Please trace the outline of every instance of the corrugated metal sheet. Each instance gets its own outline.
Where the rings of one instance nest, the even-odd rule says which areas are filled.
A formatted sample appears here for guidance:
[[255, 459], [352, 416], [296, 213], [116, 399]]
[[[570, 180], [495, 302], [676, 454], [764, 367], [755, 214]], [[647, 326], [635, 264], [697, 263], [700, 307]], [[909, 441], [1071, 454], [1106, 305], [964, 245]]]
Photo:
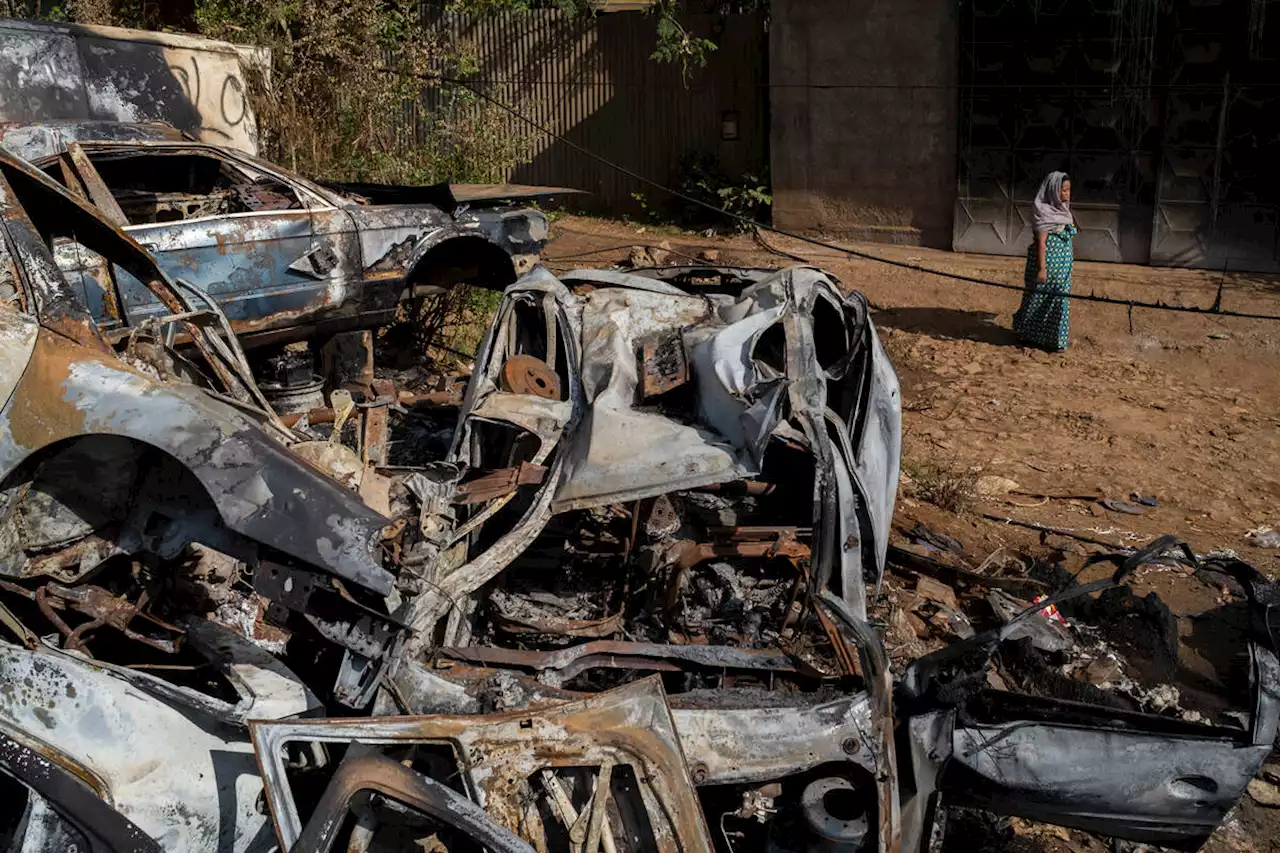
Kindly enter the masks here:
[[[729, 174], [762, 174], [767, 160], [767, 99], [764, 20], [760, 14], [689, 15], [683, 20], [688, 31], [713, 40], [718, 46], [705, 67], [692, 69], [684, 80], [680, 66], [653, 61], [656, 21], [652, 16], [630, 11], [572, 20], [555, 10], [536, 10], [477, 18], [436, 12], [431, 19], [440, 33], [468, 49], [480, 68], [471, 81], [481, 90], [569, 140], [654, 181], [669, 185], [678, 184], [680, 157], [693, 152], [713, 153]], [[610, 212], [640, 209], [633, 194], [642, 193], [649, 204], [662, 202], [654, 190], [512, 119], [512, 128], [527, 135], [531, 144], [524, 164], [498, 179], [520, 183], [574, 187], [591, 193], [574, 201], [575, 206]], [[409, 109], [406, 119], [418, 130], [444, 102], [441, 91], [433, 91]], [[730, 113], [737, 118], [738, 140], [722, 140], [722, 122]]]
[[1073, 177], [1073, 206], [1081, 232], [1076, 241], [1076, 258], [1234, 271], [1280, 271], [1280, 91], [1275, 88], [1280, 54], [1280, 15], [1266, 16], [1267, 6], [1280, 11], [1280, 0], [1175, 0], [1116, 3], [1043, 3], [1038, 0], [963, 0], [959, 185], [954, 218], [954, 248], [959, 251], [1021, 255], [1032, 241], [1031, 200], [1045, 172], [1064, 168]]
[[1233, 272], [1280, 272], [1280, 92], [1274, 85], [1280, 77], [1280, 4], [1270, 0], [1272, 18], [1266, 18], [1267, 2], [1249, 2], [1249, 27], [1242, 26], [1243, 4], [1225, 0], [1177, 0], [1168, 23], [1171, 33], [1170, 78], [1178, 83], [1168, 93], [1151, 258], [1152, 264], [1197, 267]]

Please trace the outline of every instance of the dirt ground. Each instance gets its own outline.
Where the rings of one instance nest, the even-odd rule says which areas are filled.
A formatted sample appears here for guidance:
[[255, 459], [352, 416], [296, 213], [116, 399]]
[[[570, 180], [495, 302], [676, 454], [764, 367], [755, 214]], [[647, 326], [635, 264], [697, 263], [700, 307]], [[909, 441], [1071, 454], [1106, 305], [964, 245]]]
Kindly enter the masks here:
[[[894, 526], [903, 539], [918, 521], [959, 541], [972, 566], [1009, 557], [1073, 570], [1104, 546], [991, 520], [985, 514], [1048, 526], [1115, 546], [1131, 547], [1170, 532], [1202, 554], [1231, 550], [1273, 578], [1280, 574], [1280, 550], [1254, 546], [1249, 532], [1280, 524], [1280, 389], [1280, 322], [1210, 317], [1080, 302], [1071, 305], [1071, 346], [1064, 354], [1049, 354], [1019, 346], [1009, 329], [1020, 295], [855, 258], [775, 235], [766, 235], [767, 245], [826, 269], [869, 298], [875, 322], [903, 384], [905, 481]], [[797, 263], [763, 247], [749, 235], [709, 235], [564, 215], [552, 223], [553, 240], [543, 255], [552, 270], [609, 266], [626, 260], [634, 245], [670, 250], [670, 263], [687, 262], [710, 249], [718, 265], [776, 267]], [[1223, 309], [1280, 315], [1280, 278], [1079, 262], [1074, 273], [1074, 291], [1172, 305], [1211, 306], [1220, 291]], [[1190, 572], [1148, 571], [1131, 584], [1139, 597], [1154, 590], [1179, 618], [1183, 637], [1195, 632], [1197, 615], [1230, 601], [1230, 590]], [[912, 247], [859, 245], [863, 251], [944, 271], [1015, 284], [1022, 281], [1023, 259], [959, 254]], [[1248, 797], [1204, 849], [1212, 851], [1280, 851], [1280, 810], [1266, 809]], [[984, 849], [1074, 851], [1120, 849], [1080, 833], [1015, 821], [994, 835]], [[961, 492], [1005, 477], [1010, 494], [975, 495], [950, 512], [928, 502], [912, 475], [953, 481]], [[1221, 692], [1224, 675], [1186, 643], [1179, 662], [1193, 694]], [[1139, 514], [1105, 508], [1100, 500], [1121, 501]], [[1158, 506], [1135, 506], [1134, 495], [1155, 500]]]

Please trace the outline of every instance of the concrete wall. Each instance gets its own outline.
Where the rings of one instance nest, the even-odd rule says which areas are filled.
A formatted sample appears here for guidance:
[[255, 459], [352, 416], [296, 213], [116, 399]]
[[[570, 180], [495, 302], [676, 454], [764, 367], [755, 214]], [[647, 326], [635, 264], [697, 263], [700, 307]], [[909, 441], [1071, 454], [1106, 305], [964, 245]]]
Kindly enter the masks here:
[[[790, 229], [817, 230], [851, 238], [950, 247], [956, 187], [958, 95], [958, 41], [956, 0], [773, 0], [770, 34], [771, 154], [775, 225]], [[934, 88], [892, 88], [902, 85]]]
[[257, 153], [257, 126], [250, 108], [242, 63], [269, 64], [269, 51], [182, 35], [107, 27], [64, 25], [0, 19], [0, 123], [77, 119], [120, 121], [163, 121], [206, 141]]

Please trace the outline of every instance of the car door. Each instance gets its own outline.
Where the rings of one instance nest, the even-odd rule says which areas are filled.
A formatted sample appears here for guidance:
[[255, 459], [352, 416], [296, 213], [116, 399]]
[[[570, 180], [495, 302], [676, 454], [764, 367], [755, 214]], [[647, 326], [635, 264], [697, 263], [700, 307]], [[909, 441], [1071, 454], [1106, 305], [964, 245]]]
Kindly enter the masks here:
[[160, 845], [114, 808], [85, 782], [97, 779], [84, 768], [63, 759], [52, 760], [30, 743], [0, 731], [0, 796], [6, 805], [0, 820], [0, 850], [27, 853], [162, 853]]
[[1221, 677], [1238, 666], [1240, 678], [1226, 679], [1214, 701], [1223, 707], [1192, 720], [1082, 701], [986, 687], [988, 661], [1006, 643], [1022, 640], [1033, 646], [1049, 621], [1042, 614], [1041, 604], [1061, 604], [1121, 582], [1140, 566], [1165, 558], [1175, 540], [1167, 536], [1132, 554], [1114, 555], [1124, 561], [1115, 576], [1079, 585], [1028, 607], [1005, 626], [959, 641], [912, 662], [900, 682], [895, 707], [931, 710], [909, 720], [918, 790], [928, 790], [926, 766], [939, 768], [936, 789], [945, 803], [1179, 849], [1197, 849], [1226, 817], [1273, 749], [1280, 726], [1280, 671], [1276, 639], [1280, 634], [1280, 587], [1248, 565], [1232, 559], [1197, 562], [1199, 569], [1235, 579], [1248, 598], [1247, 609], [1235, 600], [1196, 617], [1215, 625], [1214, 650], [1195, 649], [1197, 654], [1208, 654]]
[[[298, 323], [335, 309], [351, 295], [341, 284], [346, 278], [330, 232], [317, 240], [311, 208], [321, 201], [279, 175], [212, 147], [186, 144], [86, 144], [83, 158], [76, 158], [71, 144], [59, 164], [64, 182], [75, 191], [75, 182], [64, 173], [71, 171], [82, 186], [80, 191], [110, 217], [123, 217], [125, 231], [151, 251], [166, 274], [195, 284], [213, 297], [240, 333], [250, 333]], [[119, 267], [104, 275], [100, 258], [87, 257], [82, 247], [76, 257], [59, 256], [59, 264], [76, 278], [88, 304], [106, 328], [119, 323], [134, 326], [166, 311], [150, 290]], [[121, 318], [111, 317], [111, 281], [118, 293]], [[105, 188], [112, 201], [104, 203], [95, 187]], [[330, 224], [325, 232], [342, 231], [341, 227]]]

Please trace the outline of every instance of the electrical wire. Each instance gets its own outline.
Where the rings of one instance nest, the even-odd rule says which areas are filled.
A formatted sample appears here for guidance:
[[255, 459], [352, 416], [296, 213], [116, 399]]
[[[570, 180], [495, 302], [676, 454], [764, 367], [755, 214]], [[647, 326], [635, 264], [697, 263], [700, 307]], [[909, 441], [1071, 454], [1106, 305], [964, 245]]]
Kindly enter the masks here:
[[[771, 82], [754, 84], [756, 89], [819, 90], [964, 91], [1003, 91], [1012, 90], [1055, 91], [1096, 91], [1107, 94], [1154, 90], [1184, 93], [1199, 93], [1221, 94], [1223, 90], [1222, 82], [1200, 83], [1156, 83], [1136, 85], [1109, 82], [1097, 83], [983, 83], [979, 82], [939, 84], [881, 83], [785, 83]], [[581, 87], [581, 83], [574, 81], [550, 81], [541, 79], [493, 78], [476, 77], [472, 82], [490, 85], [575, 89]], [[1257, 81], [1230, 84], [1230, 88], [1236, 92], [1243, 90], [1267, 90], [1280, 88], [1280, 83]], [[629, 84], [612, 81], [595, 85], [625, 89]]]
[[[383, 72], [462, 87], [525, 124], [574, 151], [640, 183], [684, 201], [735, 221], [746, 227], [768, 232], [849, 256], [939, 277], [988, 287], [1023, 292], [1026, 286], [1006, 283], [945, 271], [849, 248], [768, 225], [688, 195], [640, 174], [566, 138], [525, 115], [515, 108], [479, 89], [468, 81], [382, 68]], [[1280, 315], [1221, 310], [1222, 284], [1220, 280], [1216, 300], [1210, 308], [1177, 305], [1076, 293], [1054, 293], [1060, 298], [1126, 307], [1130, 312], [1136, 308], [1229, 318], [1280, 321]]]

